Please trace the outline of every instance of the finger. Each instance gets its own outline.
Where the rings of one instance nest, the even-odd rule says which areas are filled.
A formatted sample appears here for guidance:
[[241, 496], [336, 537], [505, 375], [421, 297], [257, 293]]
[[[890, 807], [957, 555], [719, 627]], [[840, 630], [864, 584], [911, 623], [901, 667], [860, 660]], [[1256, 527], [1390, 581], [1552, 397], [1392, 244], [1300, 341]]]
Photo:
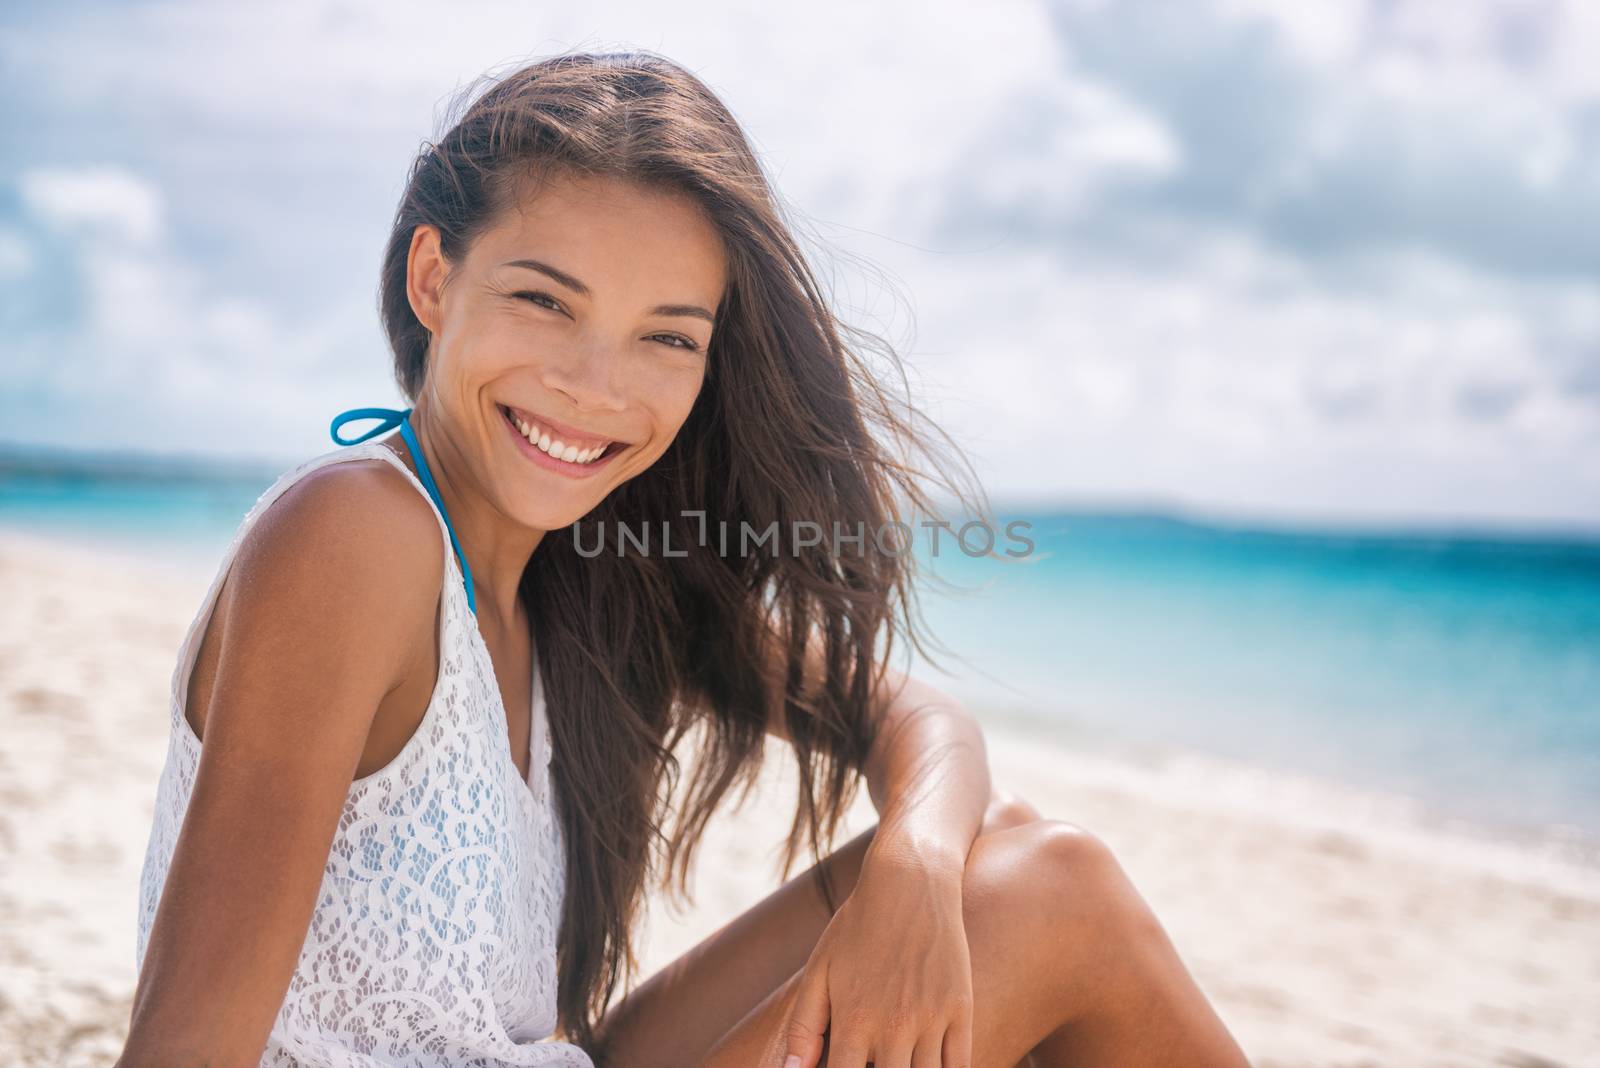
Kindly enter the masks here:
[[948, 1028], [938, 1027], [924, 1034], [919, 1040], [913, 1052], [909, 1068], [946, 1068], [949, 1063], [944, 1060], [943, 1052]]
[[942, 1049], [943, 1062], [941, 1068], [971, 1068], [973, 1062], [972, 1039], [972, 1011], [968, 1009], [953, 1018], [945, 1034]]
[[[916, 1045], [916, 1035], [909, 1035], [904, 1037], [885, 1033], [874, 1046], [874, 1052], [871, 1062], [874, 1068], [912, 1068], [912, 1058]], [[938, 1068], [936, 1060], [934, 1068]]]
[[866, 1031], [858, 1026], [852, 1029], [847, 1029], [837, 1034], [830, 1034], [827, 1068], [866, 1068], [869, 1062], [869, 1047], [863, 1036]]
[[858, 1006], [837, 1003], [832, 1006], [829, 1023], [827, 1068], [864, 1068], [868, 1065], [872, 1050], [870, 1042], [871, 1032], [867, 1018]]
[[795, 998], [783, 1031], [783, 1058], [771, 1068], [815, 1068], [820, 1062], [823, 1050], [823, 1036], [828, 1026], [830, 1009], [825, 967], [808, 964], [802, 971], [796, 987]]

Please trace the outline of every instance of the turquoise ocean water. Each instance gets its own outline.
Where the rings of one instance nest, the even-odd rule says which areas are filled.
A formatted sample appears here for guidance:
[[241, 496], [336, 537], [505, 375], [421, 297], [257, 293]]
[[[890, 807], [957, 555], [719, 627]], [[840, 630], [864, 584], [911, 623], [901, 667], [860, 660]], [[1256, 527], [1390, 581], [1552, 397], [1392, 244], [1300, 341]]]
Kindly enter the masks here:
[[[952, 595], [929, 586], [923, 609], [939, 638], [961, 656], [954, 679], [931, 670], [927, 677], [973, 706], [1033, 722], [1061, 737], [1190, 750], [1415, 797], [1440, 813], [1508, 829], [1568, 825], [1600, 835], [1600, 538], [1252, 529], [1167, 516], [999, 509], [1000, 519], [1030, 521], [1034, 553], [1015, 565], [966, 557], [946, 538], [936, 560], [919, 538], [924, 564], [970, 591]], [[209, 574], [242, 517], [278, 470], [169, 469], [126, 474], [0, 463], [0, 524], [68, 540], [104, 543]]]
[[969, 662], [948, 687], [964, 699], [1149, 745], [1185, 748], [1409, 795], [1442, 814], [1510, 828], [1563, 824], [1600, 832], [1600, 539], [1254, 529], [1161, 515], [1027, 514], [1038, 549], [1025, 565], [1001, 565], [946, 551], [930, 562], [941, 576], [982, 592], [928, 596], [926, 614], [942, 640]]

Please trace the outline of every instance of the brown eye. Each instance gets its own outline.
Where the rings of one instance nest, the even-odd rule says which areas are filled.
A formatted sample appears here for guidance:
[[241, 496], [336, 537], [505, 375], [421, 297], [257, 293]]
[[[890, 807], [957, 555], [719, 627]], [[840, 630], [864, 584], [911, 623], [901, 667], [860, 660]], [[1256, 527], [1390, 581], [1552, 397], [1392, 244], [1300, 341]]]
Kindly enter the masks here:
[[676, 345], [670, 346], [684, 349], [688, 351], [699, 351], [699, 346], [694, 341], [680, 335], [663, 334], [651, 335], [656, 338], [663, 338], [680, 343]]
[[556, 299], [544, 292], [523, 291], [512, 294], [516, 297], [528, 299], [532, 303], [558, 311], [564, 311], [564, 309]]

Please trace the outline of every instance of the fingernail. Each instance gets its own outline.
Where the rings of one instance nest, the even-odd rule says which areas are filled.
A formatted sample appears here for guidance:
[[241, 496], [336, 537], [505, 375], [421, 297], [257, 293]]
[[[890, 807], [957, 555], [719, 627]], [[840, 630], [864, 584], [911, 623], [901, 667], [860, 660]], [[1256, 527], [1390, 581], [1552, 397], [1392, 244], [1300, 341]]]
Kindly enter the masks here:
[[783, 1068], [799, 1068], [801, 1061], [800, 1055], [791, 1054], [786, 1057]]

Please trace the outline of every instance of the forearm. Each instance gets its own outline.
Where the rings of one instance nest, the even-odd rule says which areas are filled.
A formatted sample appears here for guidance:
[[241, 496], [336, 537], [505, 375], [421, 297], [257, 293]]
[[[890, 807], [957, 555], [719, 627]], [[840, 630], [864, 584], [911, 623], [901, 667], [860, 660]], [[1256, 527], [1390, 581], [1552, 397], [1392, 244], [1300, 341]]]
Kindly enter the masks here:
[[949, 696], [928, 685], [898, 674], [890, 676], [897, 690], [885, 709], [876, 741], [864, 768], [871, 799], [880, 819], [865, 863], [872, 864], [882, 857], [959, 877], [981, 826], [992, 791], [985, 743], [980, 726], [967, 710]]

